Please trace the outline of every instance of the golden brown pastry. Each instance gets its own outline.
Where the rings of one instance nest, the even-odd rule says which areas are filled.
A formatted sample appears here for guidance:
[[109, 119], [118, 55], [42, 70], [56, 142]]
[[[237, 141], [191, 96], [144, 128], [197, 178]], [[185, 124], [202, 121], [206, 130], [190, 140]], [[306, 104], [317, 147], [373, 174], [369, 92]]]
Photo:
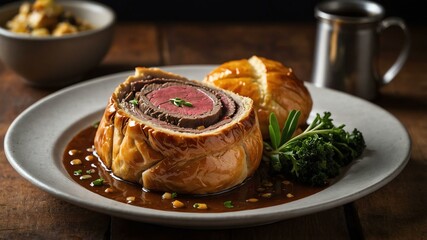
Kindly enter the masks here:
[[228, 189], [241, 183], [258, 168], [262, 154], [263, 142], [252, 99], [197, 81], [189, 80], [184, 77], [155, 68], [136, 68], [135, 75], [130, 77], [116, 88], [107, 105], [95, 137], [95, 148], [101, 160], [117, 176], [128, 181], [140, 183], [148, 190], [196, 194], [214, 193]]
[[297, 78], [291, 68], [285, 67], [282, 63], [261, 57], [253, 56], [249, 59], [244, 59], [231, 61], [224, 63], [212, 71], [205, 77], [204, 81], [212, 84], [218, 87], [229, 90], [244, 96], [252, 98], [257, 112], [261, 130], [264, 139], [269, 138], [269, 132], [268, 128], [269, 122], [269, 116], [271, 112], [275, 113], [280, 124], [284, 124], [290, 110], [300, 110], [299, 126], [305, 125], [308, 117], [312, 108], [312, 101], [310, 93], [301, 80]]

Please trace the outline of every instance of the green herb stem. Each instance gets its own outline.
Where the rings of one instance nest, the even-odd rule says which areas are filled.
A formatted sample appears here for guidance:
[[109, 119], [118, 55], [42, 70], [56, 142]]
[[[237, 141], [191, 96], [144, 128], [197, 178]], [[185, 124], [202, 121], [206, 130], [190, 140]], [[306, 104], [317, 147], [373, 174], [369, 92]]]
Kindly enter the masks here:
[[316, 129], [318, 128], [316, 127], [311, 131], [306, 132], [306, 131], [296, 136], [278, 148], [274, 151], [272, 152], [281, 152], [288, 147], [298, 140], [305, 138], [308, 136], [319, 134], [327, 134], [331, 133], [331, 130], [327, 129], [317, 130], [313, 130]]
[[186, 106], [187, 107], [193, 107], [192, 103], [189, 102], [183, 99], [179, 98], [172, 98], [168, 100], [173, 104], [178, 107]]

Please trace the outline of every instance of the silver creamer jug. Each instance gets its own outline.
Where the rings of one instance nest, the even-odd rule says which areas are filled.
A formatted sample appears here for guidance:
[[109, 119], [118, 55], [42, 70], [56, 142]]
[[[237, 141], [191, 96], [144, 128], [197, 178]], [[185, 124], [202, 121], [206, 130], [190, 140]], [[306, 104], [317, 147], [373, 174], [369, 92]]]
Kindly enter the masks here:
[[[410, 45], [410, 38], [408, 29], [403, 20], [399, 18], [392, 17], [384, 19], [384, 10], [382, 6], [376, 3], [362, 0], [333, 0], [321, 2], [315, 7], [315, 16], [318, 20], [317, 25], [317, 30], [312, 77], [311, 81], [318, 87], [327, 87], [347, 92], [365, 99], [372, 100], [377, 97], [379, 87], [391, 81], [401, 69], [408, 57]], [[395, 26], [399, 27], [403, 30], [405, 37], [404, 45], [395, 63], [387, 70], [383, 76], [380, 76], [376, 64], [378, 59], [379, 41], [379, 35], [382, 31], [391, 26]]]

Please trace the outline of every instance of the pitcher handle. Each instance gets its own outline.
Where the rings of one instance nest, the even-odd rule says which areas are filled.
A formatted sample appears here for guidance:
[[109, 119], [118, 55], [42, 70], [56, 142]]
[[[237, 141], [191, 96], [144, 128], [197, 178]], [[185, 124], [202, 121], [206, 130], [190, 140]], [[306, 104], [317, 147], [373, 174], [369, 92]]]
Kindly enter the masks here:
[[396, 26], [401, 28], [405, 36], [404, 43], [402, 50], [401, 50], [399, 55], [395, 62], [386, 72], [382, 78], [382, 82], [380, 83], [385, 84], [390, 83], [401, 69], [406, 61], [408, 57], [410, 48], [410, 36], [409, 31], [405, 23], [402, 19], [395, 17], [390, 17], [385, 19], [380, 22], [378, 31], [381, 32], [387, 28], [391, 27], [392, 26]]

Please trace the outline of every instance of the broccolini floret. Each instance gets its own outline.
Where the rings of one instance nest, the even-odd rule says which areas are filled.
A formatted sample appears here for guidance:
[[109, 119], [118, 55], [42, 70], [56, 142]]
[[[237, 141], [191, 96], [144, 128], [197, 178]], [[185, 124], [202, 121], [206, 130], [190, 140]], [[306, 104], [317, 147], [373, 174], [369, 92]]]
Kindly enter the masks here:
[[330, 112], [325, 112], [323, 116], [317, 115], [311, 124], [299, 135], [293, 136], [297, 127], [298, 119], [301, 112], [293, 110], [289, 114], [288, 118], [283, 129], [279, 130], [279, 125], [276, 117], [273, 112], [270, 116], [270, 142], [264, 142], [264, 157], [269, 163], [270, 167], [273, 172], [285, 174], [299, 182], [315, 186], [321, 186], [327, 184], [328, 179], [338, 176], [341, 168], [347, 165], [362, 154], [366, 146], [362, 133], [355, 128], [351, 133], [344, 130], [345, 125], [335, 126]]

